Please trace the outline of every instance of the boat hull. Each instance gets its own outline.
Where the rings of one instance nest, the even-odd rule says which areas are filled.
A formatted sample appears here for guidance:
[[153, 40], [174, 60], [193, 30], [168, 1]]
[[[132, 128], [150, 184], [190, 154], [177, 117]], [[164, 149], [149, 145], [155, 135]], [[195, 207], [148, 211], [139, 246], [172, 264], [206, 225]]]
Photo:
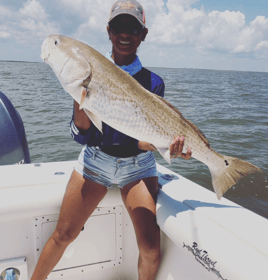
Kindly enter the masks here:
[[[156, 280], [205, 279], [265, 280], [268, 273], [267, 265], [268, 261], [268, 245], [266, 241], [268, 230], [268, 224], [267, 220], [224, 198], [219, 202], [213, 193], [158, 164], [160, 188], [157, 203], [157, 221], [161, 229], [162, 259]], [[48, 237], [53, 231], [55, 227], [66, 185], [76, 162], [71, 161], [13, 166], [0, 166], [0, 249], [0, 276], [7, 268], [16, 267], [21, 271], [21, 280], [29, 280], [39, 256]], [[48, 278], [55, 279], [59, 278], [66, 280], [75, 278], [80, 280], [89, 279], [138, 279], [137, 268], [138, 250], [134, 231], [131, 221], [122, 201], [119, 189], [115, 188], [109, 190], [79, 236], [67, 249], [61, 261]], [[113, 238], [104, 246], [97, 240], [100, 236], [105, 239], [105, 232]]]

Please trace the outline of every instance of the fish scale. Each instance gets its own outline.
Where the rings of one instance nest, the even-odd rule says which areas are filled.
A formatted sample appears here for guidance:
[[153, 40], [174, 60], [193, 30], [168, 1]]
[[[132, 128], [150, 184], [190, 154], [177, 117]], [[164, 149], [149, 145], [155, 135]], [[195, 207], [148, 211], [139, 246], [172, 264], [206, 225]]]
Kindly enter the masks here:
[[258, 167], [248, 162], [232, 157], [222, 155], [214, 151], [201, 131], [168, 102], [162, 98], [146, 90], [132, 77], [88, 45], [68, 37], [57, 35], [51, 35], [43, 42], [41, 58], [50, 65], [63, 87], [80, 105], [85, 111], [90, 119], [101, 132], [103, 121], [117, 130], [138, 140], [148, 142], [155, 146], [162, 156], [170, 163], [170, 152], [169, 148], [175, 136], [181, 135], [185, 137], [183, 153], [190, 147], [192, 156], [207, 165], [211, 173], [212, 179], [212, 184], [218, 199], [232, 186], [245, 176], [252, 173], [262, 172]]

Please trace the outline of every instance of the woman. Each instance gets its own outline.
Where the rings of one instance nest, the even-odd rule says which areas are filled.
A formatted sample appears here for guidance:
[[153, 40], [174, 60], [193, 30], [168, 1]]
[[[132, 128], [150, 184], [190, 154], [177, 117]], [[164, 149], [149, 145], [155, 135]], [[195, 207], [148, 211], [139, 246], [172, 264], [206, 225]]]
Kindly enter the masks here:
[[[83, 110], [79, 110], [79, 105], [75, 101], [73, 118], [71, 124], [72, 137], [81, 144], [87, 144], [82, 150], [76, 167], [68, 183], [61, 208], [59, 219], [55, 230], [45, 246], [32, 276], [31, 280], [44, 280], [53, 269], [60, 259], [66, 248], [79, 234], [85, 223], [108, 191], [106, 190], [115, 185], [120, 187], [122, 198], [134, 225], [139, 250], [138, 271], [140, 280], [154, 279], [160, 262], [160, 230], [156, 222], [156, 201], [158, 189], [158, 181], [155, 160], [152, 152], [156, 149], [149, 143], [139, 141], [121, 133], [103, 123], [103, 135], [91, 122]], [[108, 34], [112, 44], [112, 52], [106, 57], [134, 77], [145, 88], [161, 96], [164, 96], [164, 84], [161, 78], [147, 69], [143, 68], [136, 53], [141, 42], [145, 40], [148, 30], [145, 26], [144, 10], [137, 1], [118, 1], [113, 4], [107, 28]], [[172, 157], [182, 157], [188, 160], [191, 155], [190, 151], [182, 155], [183, 143], [183, 137], [176, 137], [170, 147]]]

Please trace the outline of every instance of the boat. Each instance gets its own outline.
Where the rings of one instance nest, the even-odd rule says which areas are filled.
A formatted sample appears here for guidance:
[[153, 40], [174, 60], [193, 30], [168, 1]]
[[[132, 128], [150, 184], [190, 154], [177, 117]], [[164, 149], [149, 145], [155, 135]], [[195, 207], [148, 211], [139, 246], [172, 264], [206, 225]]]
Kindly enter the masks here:
[[[161, 230], [161, 248], [162, 258], [156, 280], [268, 280], [268, 220], [224, 198], [219, 201], [214, 193], [172, 171], [161, 165], [157, 164], [159, 188], [157, 203], [157, 222]], [[1, 133], [0, 148], [0, 280], [26, 280], [30, 279], [38, 259], [46, 242], [56, 226], [65, 189], [76, 162], [72, 161], [39, 163], [31, 163], [22, 121], [19, 114], [5, 95], [0, 92], [0, 129]], [[49, 275], [47, 279], [108, 280], [138, 280], [137, 268], [138, 252], [134, 230], [129, 216], [123, 204], [118, 188], [111, 188], [86, 223], [77, 239], [68, 246], [61, 260]]]

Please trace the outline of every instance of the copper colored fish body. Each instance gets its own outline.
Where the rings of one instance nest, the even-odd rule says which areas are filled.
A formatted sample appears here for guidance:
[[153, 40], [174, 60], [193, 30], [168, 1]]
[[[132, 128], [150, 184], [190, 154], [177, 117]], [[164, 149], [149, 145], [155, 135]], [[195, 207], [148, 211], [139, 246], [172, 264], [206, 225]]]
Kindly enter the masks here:
[[74, 39], [58, 35], [51, 35], [43, 42], [41, 58], [50, 65], [63, 87], [80, 105], [97, 128], [102, 132], [102, 121], [110, 126], [123, 133], [139, 140], [148, 142], [154, 145], [163, 157], [170, 163], [170, 154], [169, 147], [176, 134], [185, 136], [184, 153], [190, 147], [193, 157], [207, 165], [211, 173], [213, 187], [219, 200], [226, 191], [243, 177], [251, 173], [262, 172], [259, 168], [247, 162], [232, 157], [224, 156], [214, 151], [210, 146], [208, 141], [200, 130], [193, 124], [182, 116], [180, 112], [164, 99], [146, 90], [132, 77], [88, 45]]

